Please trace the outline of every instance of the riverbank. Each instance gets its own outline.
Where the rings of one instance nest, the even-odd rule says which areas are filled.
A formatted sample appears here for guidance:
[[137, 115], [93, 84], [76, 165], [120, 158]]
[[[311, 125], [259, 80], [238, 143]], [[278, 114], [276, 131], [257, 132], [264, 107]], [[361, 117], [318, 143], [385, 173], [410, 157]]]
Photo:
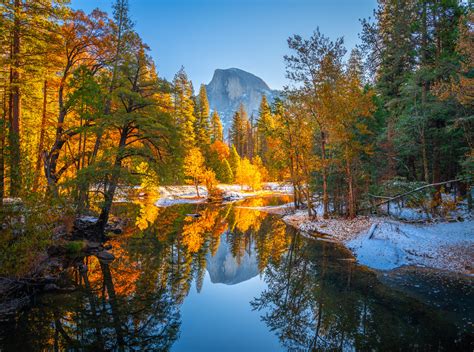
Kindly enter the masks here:
[[[195, 187], [190, 185], [178, 185], [176, 186], [159, 186], [159, 198], [155, 203], [156, 206], [161, 207], [166, 207], [178, 204], [197, 204], [207, 202], [208, 198], [208, 192], [205, 186], [199, 186], [199, 197]], [[262, 190], [256, 191], [249, 190], [239, 185], [229, 184], [220, 184], [216, 187], [222, 191], [222, 197], [224, 201], [235, 201], [251, 197], [262, 196], [276, 194], [291, 194], [292, 190], [291, 186], [274, 182], [270, 182], [263, 185]]]
[[[311, 235], [317, 233], [318, 237], [323, 236], [325, 240], [341, 243], [351, 250], [359, 263], [373, 269], [385, 271], [407, 266], [413, 266], [431, 268], [470, 275], [474, 275], [474, 221], [471, 215], [464, 212], [463, 217], [464, 221], [412, 223], [394, 220], [388, 217], [374, 217], [360, 216], [353, 219], [337, 218], [323, 219], [319, 210], [317, 219], [309, 218], [305, 210], [294, 211], [292, 203], [273, 206], [242, 206], [246, 208], [281, 215], [284, 221], [303, 232]], [[163, 207], [186, 203], [205, 203], [207, 199], [207, 192], [204, 186], [199, 188], [200, 198], [198, 198], [195, 187], [191, 186], [171, 186], [169, 187], [160, 187], [160, 199], [154, 204]], [[218, 188], [222, 190], [224, 201], [235, 201], [252, 197], [270, 195], [291, 194], [291, 187], [274, 183], [267, 183], [262, 190], [256, 192], [247, 191], [238, 185], [219, 185]], [[404, 212], [414, 213], [408, 209]]]
[[351, 220], [342, 218], [332, 219], [310, 219], [305, 211], [296, 211], [295, 213], [283, 216], [283, 220], [287, 223], [306, 233], [312, 234], [317, 233], [329, 240], [335, 241], [343, 244], [351, 250], [359, 263], [378, 270], [390, 270], [405, 266], [412, 266], [427, 267], [470, 275], [474, 275], [474, 269], [471, 265], [474, 261], [474, 222], [471, 217], [461, 222], [445, 222], [418, 224], [407, 223], [393, 220], [387, 217], [357, 217]]

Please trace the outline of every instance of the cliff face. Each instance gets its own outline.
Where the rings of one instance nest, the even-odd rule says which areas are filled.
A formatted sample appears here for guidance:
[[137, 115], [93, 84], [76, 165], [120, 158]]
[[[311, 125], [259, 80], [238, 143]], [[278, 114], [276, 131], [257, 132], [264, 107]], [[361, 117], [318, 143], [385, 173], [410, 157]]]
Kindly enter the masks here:
[[238, 110], [242, 102], [250, 118], [253, 114], [256, 120], [262, 96], [265, 94], [270, 103], [278, 96], [278, 91], [271, 90], [265, 82], [260, 78], [248, 72], [235, 68], [228, 69], [219, 69], [215, 70], [212, 80], [206, 87], [210, 108], [214, 110], [218, 111], [226, 131], [230, 128], [231, 123], [234, 112]]
[[207, 259], [207, 269], [212, 283], [222, 283], [228, 285], [234, 285], [248, 280], [258, 275], [259, 274], [258, 265], [256, 254], [256, 250], [252, 250], [251, 254], [246, 251], [238, 263], [237, 260], [232, 254], [231, 249], [226, 239], [226, 234], [222, 234], [219, 247], [214, 257], [208, 254]]

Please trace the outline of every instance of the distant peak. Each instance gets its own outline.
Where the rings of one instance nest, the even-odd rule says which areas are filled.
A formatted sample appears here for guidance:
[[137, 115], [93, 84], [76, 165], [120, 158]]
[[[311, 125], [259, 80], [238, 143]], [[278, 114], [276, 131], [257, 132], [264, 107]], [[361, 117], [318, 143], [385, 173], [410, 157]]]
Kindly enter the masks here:
[[235, 67], [224, 69], [216, 69], [212, 79], [208, 86], [213, 86], [213, 85], [222, 83], [224, 81], [234, 77], [239, 79], [243, 85], [265, 90], [270, 90], [267, 84], [259, 77], [251, 73]]

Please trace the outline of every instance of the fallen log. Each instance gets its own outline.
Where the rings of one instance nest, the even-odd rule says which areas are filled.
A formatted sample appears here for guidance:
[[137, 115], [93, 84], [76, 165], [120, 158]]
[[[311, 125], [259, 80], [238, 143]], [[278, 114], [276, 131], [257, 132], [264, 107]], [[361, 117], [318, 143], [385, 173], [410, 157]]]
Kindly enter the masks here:
[[379, 224], [375, 223], [373, 224], [372, 224], [368, 232], [368, 238], [371, 239], [372, 239], [376, 229], [378, 225]]

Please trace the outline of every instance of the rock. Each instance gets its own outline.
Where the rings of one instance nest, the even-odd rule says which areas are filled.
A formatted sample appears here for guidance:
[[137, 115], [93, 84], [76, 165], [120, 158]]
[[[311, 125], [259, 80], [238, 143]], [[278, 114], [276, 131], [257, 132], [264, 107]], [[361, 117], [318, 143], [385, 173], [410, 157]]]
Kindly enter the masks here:
[[270, 89], [268, 85], [260, 78], [248, 72], [236, 68], [216, 69], [211, 81], [206, 87], [209, 104], [212, 110], [219, 112], [225, 130], [229, 130], [234, 112], [238, 110], [241, 103], [244, 105], [245, 109], [249, 116], [258, 114], [260, 104], [262, 95], [266, 95], [270, 103], [281, 94], [277, 91]]
[[111, 253], [104, 250], [96, 254], [96, 257], [100, 260], [105, 262], [109, 262], [114, 260], [115, 258], [115, 256]]
[[101, 245], [100, 243], [96, 242], [88, 241], [87, 244], [88, 249], [98, 249]]
[[120, 228], [115, 228], [111, 230], [111, 232], [118, 235], [123, 233], [123, 230]]
[[201, 214], [186, 214], [187, 218], [188, 217], [198, 218], [202, 216]]

